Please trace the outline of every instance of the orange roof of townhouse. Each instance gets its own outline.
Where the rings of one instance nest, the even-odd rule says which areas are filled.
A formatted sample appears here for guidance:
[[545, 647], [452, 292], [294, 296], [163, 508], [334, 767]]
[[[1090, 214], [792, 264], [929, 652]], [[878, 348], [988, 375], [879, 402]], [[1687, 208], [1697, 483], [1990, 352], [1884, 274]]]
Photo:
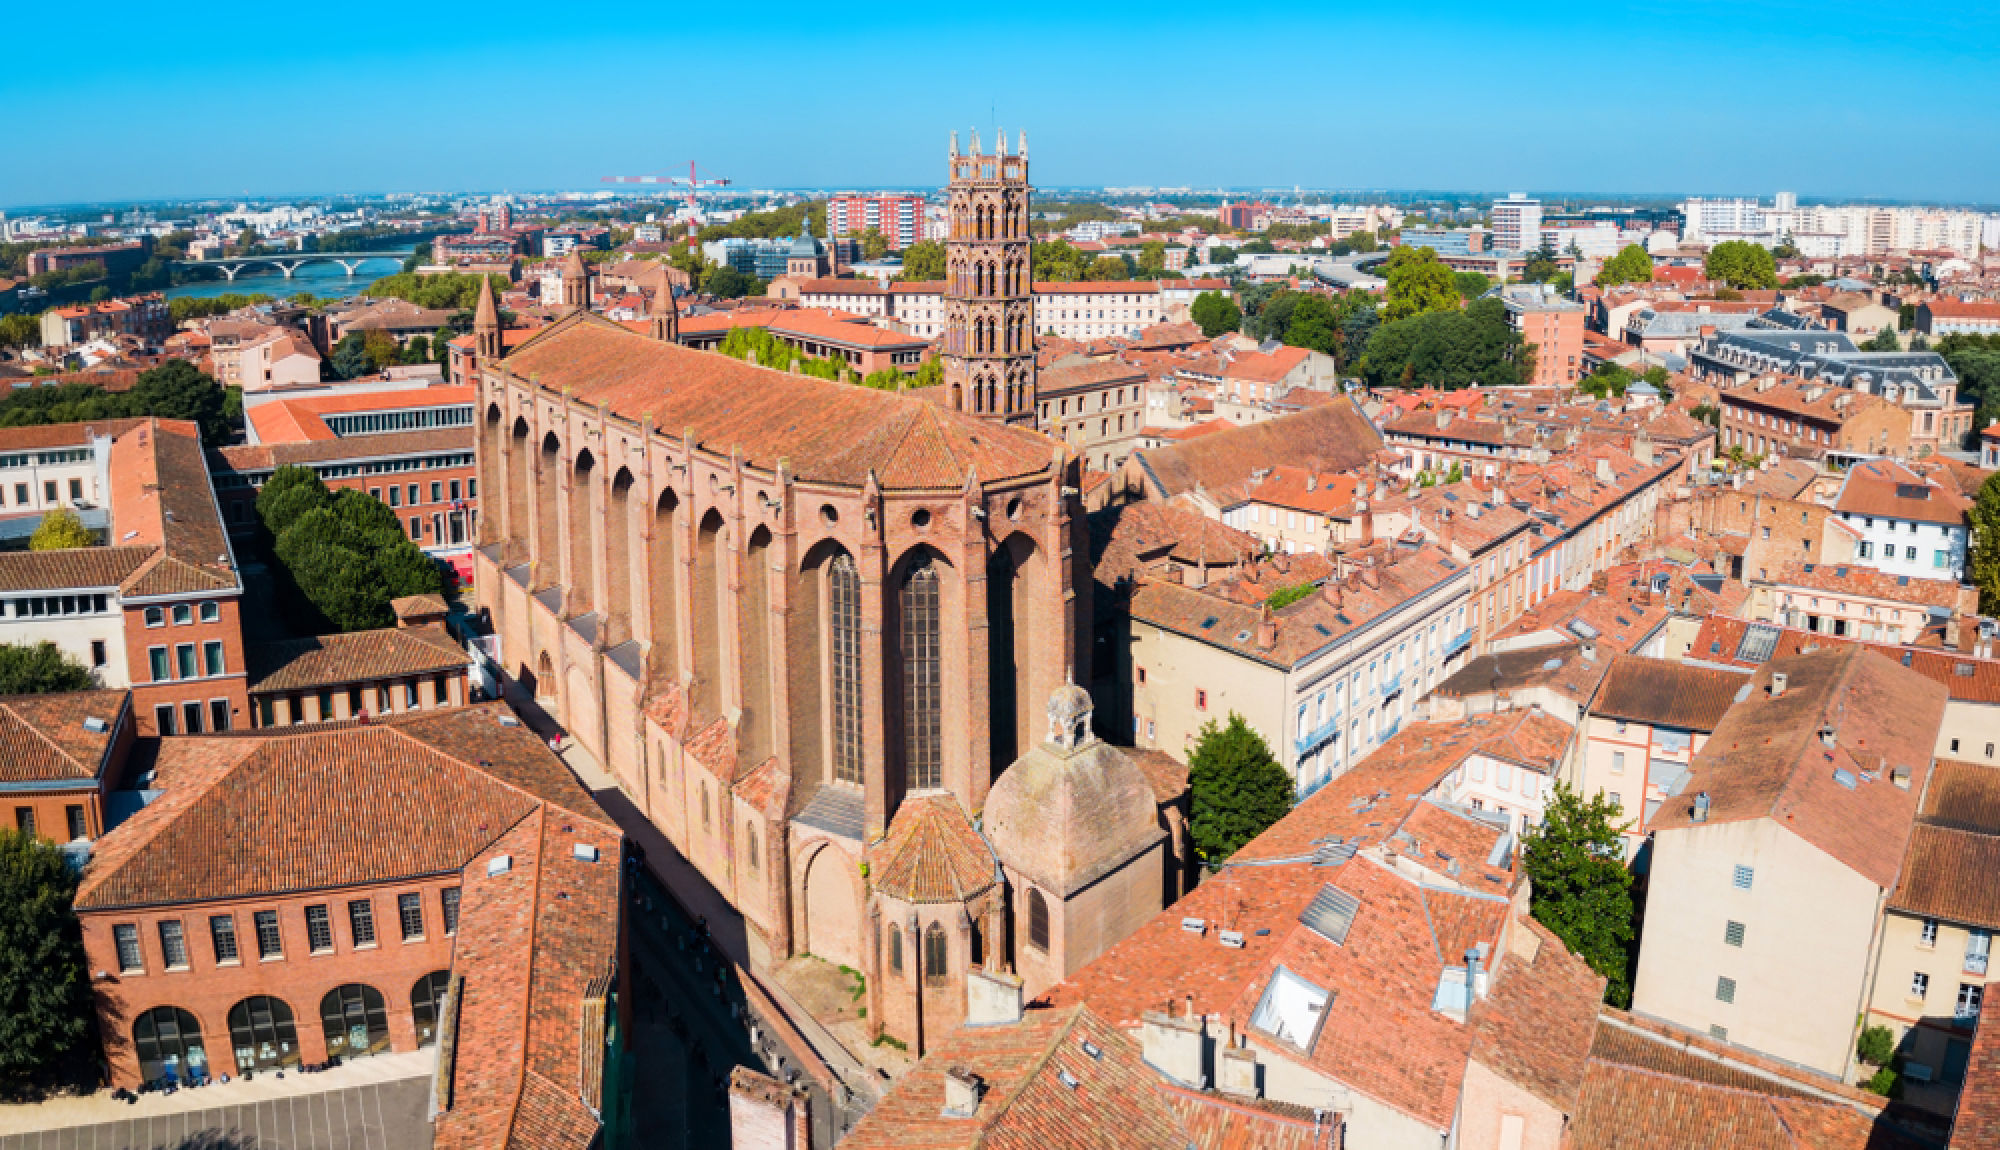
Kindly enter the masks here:
[[1322, 472], [1346, 471], [1363, 463], [1382, 446], [1379, 434], [1349, 397], [1341, 396], [1335, 402], [1166, 446], [1134, 452], [1129, 463], [1142, 471], [1155, 497], [1166, 498], [1203, 489], [1214, 491], [1251, 481], [1259, 469], [1288, 464], [1317, 467]]
[[1964, 651], [1871, 643], [1713, 613], [1704, 618], [1687, 658], [1753, 669], [1775, 657], [1786, 657], [1824, 648], [1865, 647], [1944, 686], [1955, 701], [2000, 705], [2000, 660], [1976, 657]]
[[272, 400], [249, 407], [246, 412], [258, 443], [269, 444], [339, 439], [324, 421], [330, 415], [418, 410], [454, 406], [471, 406], [477, 394], [472, 386], [447, 385], [395, 391], [356, 392]]
[[[1951, 1133], [1950, 1150], [2000, 1150], [2000, 1011], [1982, 1010], [1974, 1039]], [[2000, 978], [1986, 984], [1984, 1002], [2000, 1001]]]
[[1939, 919], [1989, 930], [2000, 929], [2000, 885], [1989, 880], [2000, 868], [2000, 772], [1987, 765], [1939, 759], [1926, 790], [1898, 884], [1887, 905], [1906, 914]]
[[1742, 673], [1688, 663], [1629, 654], [1614, 655], [1591, 706], [1592, 714], [1651, 725], [1706, 732], [1713, 732], [1734, 702], [1734, 697], [1747, 680]]
[[1794, 588], [1833, 594], [1869, 598], [1924, 608], [1936, 607], [1976, 614], [1977, 590], [1951, 581], [1892, 575], [1864, 566], [1819, 564], [1792, 561], [1780, 568], [1771, 582], [1779, 588]]
[[1161, 289], [1159, 281], [1085, 281], [1059, 282], [1037, 280], [1032, 287], [1035, 295], [1121, 294], [1157, 295]]
[[[955, 1028], [937, 1039], [935, 1048], [902, 1078], [841, 1141], [858, 1150], [1088, 1146], [1105, 1150], [1138, 1150], [1168, 1146], [1193, 1150], [1236, 1150], [1252, 1146], [1274, 1150], [1314, 1150], [1338, 1139], [1338, 1122], [1298, 1107], [1238, 1097], [1172, 1082], [1146, 1062], [1138, 1042], [1084, 1005], [1028, 1009], [1017, 1022]], [[969, 1076], [981, 1086], [977, 1109], [962, 1115], [946, 1108], [946, 1075]], [[737, 1073], [735, 1090], [752, 1089], [747, 1073]]]
[[1272, 467], [1265, 477], [1251, 486], [1244, 496], [1246, 501], [1340, 518], [1351, 515], [1361, 479], [1353, 475], [1317, 472], [1302, 467], [1281, 465]]
[[1896, 462], [1885, 460], [1871, 460], [1856, 465], [1850, 469], [1837, 496], [1834, 509], [1842, 514], [1893, 519], [1900, 521], [1962, 526], [1973, 502], [1953, 487], [1929, 481]]
[[[1237, 425], [1224, 418], [1218, 417], [1181, 428], [1158, 433], [1159, 438], [1172, 442], [1186, 441], [1234, 429]], [[1208, 409], [1212, 410], [1212, 403]]]
[[861, 347], [904, 347], [929, 346], [929, 339], [877, 326], [864, 317], [829, 309], [798, 309], [772, 314], [765, 326], [775, 333], [817, 340], [827, 343]]
[[1141, 383], [1147, 377], [1140, 368], [1113, 360], [1108, 360], [1047, 368], [1040, 371], [1036, 383], [1036, 395], [1043, 399], [1111, 386], [1120, 386]]
[[[1708, 795], [1707, 824], [1769, 819], [1823, 851], [1887, 892], [1895, 887], [1928, 776], [1948, 694], [1944, 687], [1863, 648], [1829, 648], [1771, 661], [1753, 673], [1745, 702], [1731, 707], [1694, 761], [1687, 787], [1660, 807], [1653, 824], [1657, 834], [1695, 826], [1697, 796]], [[1785, 689], [1774, 693], [1772, 675], [1785, 674]], [[1894, 772], [1907, 772], [1907, 788], [1891, 780]]]
[[[1413, 724], [1349, 772], [1315, 793], [1234, 856], [1220, 872], [1046, 995], [1053, 1006], [1084, 1003], [1110, 1023], [1128, 1029], [1164, 1002], [1185, 1003], [1196, 1016], [1256, 1020], [1269, 986], [1284, 974], [1321, 994], [1320, 1008], [1275, 1035], [1272, 1020], [1249, 1024], [1271, 1038], [1263, 1049], [1438, 1129], [1450, 1128], [1469, 1060], [1476, 1058], [1540, 1097], [1576, 1081], [1603, 984], [1548, 934], [1512, 916], [1508, 900], [1519, 880], [1511, 854], [1489, 863], [1505, 832], [1495, 821], [1420, 797], [1486, 743], [1491, 716], [1450, 724]], [[1434, 1008], [1434, 991], [1475, 947], [1494, 965], [1493, 992], [1460, 1021]], [[1327, 916], [1308, 912], [1319, 901], [1357, 911]], [[1512, 931], [1527, 931], [1535, 942], [1525, 949], [1505, 944]], [[1214, 937], [1221, 930], [1240, 931], [1241, 947]]]
[[1941, 297], [1927, 301], [1924, 305], [1933, 316], [1951, 318], [1974, 318], [2000, 320], [2000, 302], [1984, 300], [1973, 301]]
[[1285, 346], [1268, 353], [1252, 352], [1240, 353], [1224, 366], [1224, 379], [1263, 383], [1278, 383], [1305, 362], [1312, 353], [1308, 348]]
[[534, 380], [551, 393], [567, 389], [576, 403], [603, 404], [632, 420], [650, 412], [655, 427], [686, 429], [699, 445], [716, 452], [740, 451], [746, 465], [769, 471], [787, 460], [796, 478], [860, 486], [872, 476], [886, 488], [960, 488], [973, 469], [986, 484], [1050, 473], [1059, 446], [1034, 431], [1005, 427], [910, 396], [780, 371], [640, 336], [589, 312], [578, 312], [547, 327], [502, 362], [515, 379]]
[[7, 789], [8, 784], [47, 784], [112, 782], [105, 778], [116, 736], [130, 709], [130, 692], [123, 689], [103, 689], [0, 697], [0, 789]]

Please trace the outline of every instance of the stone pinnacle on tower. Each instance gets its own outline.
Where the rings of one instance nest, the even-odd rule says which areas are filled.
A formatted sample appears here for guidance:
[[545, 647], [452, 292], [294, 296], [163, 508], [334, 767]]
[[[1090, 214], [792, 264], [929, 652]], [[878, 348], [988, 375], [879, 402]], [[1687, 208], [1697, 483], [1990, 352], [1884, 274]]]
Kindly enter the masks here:
[[481, 361], [497, 360], [501, 353], [501, 338], [499, 321], [490, 278], [481, 273], [481, 282], [474, 320], [475, 356]]
[[660, 287], [649, 306], [650, 334], [658, 342], [678, 343], [679, 315], [672, 282], [663, 271]]

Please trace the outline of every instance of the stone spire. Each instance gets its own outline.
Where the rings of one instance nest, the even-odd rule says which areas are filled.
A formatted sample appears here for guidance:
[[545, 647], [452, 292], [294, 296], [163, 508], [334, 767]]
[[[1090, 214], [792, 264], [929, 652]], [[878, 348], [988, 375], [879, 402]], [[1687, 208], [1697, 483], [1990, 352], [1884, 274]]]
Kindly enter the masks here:
[[950, 150], [949, 155], [955, 157], [960, 154], [958, 134], [954, 128], [950, 135]]
[[679, 315], [673, 285], [669, 276], [663, 270], [659, 289], [655, 294], [649, 309], [650, 333], [655, 340], [670, 343], [678, 343]]
[[976, 127], [971, 130], [970, 147], [971, 154], [976, 156], [981, 154], [981, 145], [979, 136]]
[[1026, 138], [1025, 130], [1020, 130], [1017, 134], [1017, 144], [1019, 156], [1024, 159], [1028, 157], [1028, 142]]
[[1004, 128], [997, 129], [997, 141], [996, 148], [997, 154], [1004, 156], [1008, 154], [1007, 143]]
[[502, 343], [497, 308], [494, 298], [490, 278], [482, 273], [480, 289], [473, 326], [475, 338], [475, 357], [481, 361], [494, 361], [501, 357]]

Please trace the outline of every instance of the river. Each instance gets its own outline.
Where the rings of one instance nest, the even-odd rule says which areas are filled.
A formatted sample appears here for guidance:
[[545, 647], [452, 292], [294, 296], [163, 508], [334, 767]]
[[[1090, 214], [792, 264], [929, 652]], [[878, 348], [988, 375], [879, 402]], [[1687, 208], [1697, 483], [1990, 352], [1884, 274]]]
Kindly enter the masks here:
[[209, 298], [232, 293], [251, 295], [262, 294], [283, 298], [306, 291], [321, 299], [351, 297], [377, 279], [398, 273], [404, 260], [415, 248], [405, 247], [386, 249], [356, 267], [354, 276], [349, 276], [342, 264], [328, 260], [317, 260], [300, 266], [288, 280], [277, 266], [262, 264], [246, 266], [233, 281], [224, 278], [168, 288], [166, 298]]

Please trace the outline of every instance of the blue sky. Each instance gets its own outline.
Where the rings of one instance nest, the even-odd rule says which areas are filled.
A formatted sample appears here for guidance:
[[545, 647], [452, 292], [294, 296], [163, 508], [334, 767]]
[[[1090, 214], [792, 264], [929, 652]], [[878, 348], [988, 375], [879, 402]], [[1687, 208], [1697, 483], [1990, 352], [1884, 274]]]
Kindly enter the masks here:
[[1160, 3], [974, 5], [773, 3], [748, 11], [734, 5], [565, 8], [508, 2], [445, 6], [372, 0], [304, 10], [236, 0], [181, 6], [114, 0], [93, 12], [87, 52], [19, 51], [0, 78], [0, 206], [72, 201], [343, 192], [576, 188], [696, 161], [746, 187], [930, 185], [940, 182], [949, 129], [1029, 129], [1037, 185], [1201, 185], [1729, 194], [1879, 197], [2000, 204], [1999, 5], [1687, 0], [1643, 6], [1439, 2], [1372, 9]]

